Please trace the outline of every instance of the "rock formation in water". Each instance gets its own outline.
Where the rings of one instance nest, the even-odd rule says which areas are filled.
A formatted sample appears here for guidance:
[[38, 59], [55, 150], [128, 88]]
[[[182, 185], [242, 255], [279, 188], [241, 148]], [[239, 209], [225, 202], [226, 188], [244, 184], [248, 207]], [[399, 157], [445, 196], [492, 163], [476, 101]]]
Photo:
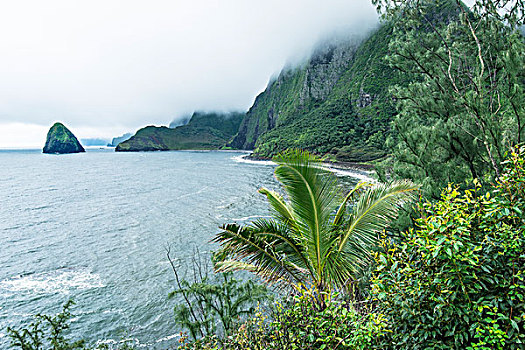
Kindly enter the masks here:
[[50, 129], [48, 133], [45, 145], [43, 149], [43, 153], [59, 154], [76, 153], [85, 152], [85, 150], [78, 140], [73, 134], [70, 130], [61, 123], [55, 123]]

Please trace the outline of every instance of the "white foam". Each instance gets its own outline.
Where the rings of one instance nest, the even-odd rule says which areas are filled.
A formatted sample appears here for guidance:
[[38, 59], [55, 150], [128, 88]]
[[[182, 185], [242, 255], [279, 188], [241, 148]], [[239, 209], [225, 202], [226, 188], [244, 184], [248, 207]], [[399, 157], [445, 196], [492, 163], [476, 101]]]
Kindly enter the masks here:
[[[361, 180], [359, 181], [364, 181], [372, 183], [376, 183], [377, 181], [371, 177], [369, 173], [364, 171], [360, 171], [351, 169], [342, 169], [327, 165], [323, 165], [321, 167], [338, 175], [351, 177]], [[270, 165], [275, 166], [276, 164], [275, 162], [268, 160], [257, 160], [247, 159], [250, 153], [246, 154], [242, 154], [231, 158], [236, 162], [241, 163], [253, 164], [266, 165]]]
[[344, 169], [336, 168], [329, 166], [322, 166], [326, 169], [338, 175], [351, 177], [361, 180], [359, 181], [363, 181], [371, 183], [375, 183], [378, 181], [370, 176], [367, 172], [349, 169]]
[[152, 343], [142, 343], [136, 338], [129, 338], [117, 340], [112, 339], [98, 340], [96, 345], [105, 345], [109, 347], [109, 349], [118, 349], [120, 344], [133, 343], [134, 347], [143, 348], [151, 348], [154, 344], [158, 344], [167, 341], [177, 338], [180, 338], [181, 333], [177, 333], [160, 338], [156, 340]]
[[0, 290], [5, 290], [11, 292], [27, 292], [45, 294], [52, 294], [56, 293], [67, 294], [73, 289], [82, 290], [105, 287], [99, 275], [84, 271], [59, 271], [35, 274], [13, 278], [0, 281]]
[[245, 153], [247, 154], [243, 154], [232, 157], [232, 158], [235, 162], [242, 163], [252, 164], [261, 165], [269, 165], [274, 166], [277, 164], [272, 161], [268, 160], [255, 160], [245, 158], [247, 157], [252, 153]]
[[156, 343], [160, 343], [162, 342], [171, 340], [175, 338], [180, 337], [180, 332], [179, 334], [175, 334], [161, 338], [157, 340], [156, 339]]
[[252, 216], [248, 216], [240, 218], [238, 218], [230, 219], [233, 221], [246, 221], [251, 219], [266, 218], [271, 218], [271, 216], [265, 216], [256, 215]]

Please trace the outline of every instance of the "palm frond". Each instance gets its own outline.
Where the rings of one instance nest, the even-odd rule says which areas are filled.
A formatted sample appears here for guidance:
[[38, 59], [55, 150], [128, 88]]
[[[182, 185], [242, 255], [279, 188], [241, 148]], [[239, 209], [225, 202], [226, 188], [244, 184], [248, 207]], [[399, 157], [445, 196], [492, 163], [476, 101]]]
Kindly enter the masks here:
[[258, 266], [240, 261], [232, 260], [226, 260], [224, 261], [216, 262], [215, 267], [216, 272], [221, 272], [219, 273], [227, 272], [244, 271], [251, 272], [256, 274], [269, 284], [277, 283], [281, 283], [285, 284], [289, 283], [289, 279], [280, 278], [279, 276], [269, 272], [265, 270], [261, 270]]
[[287, 236], [288, 228], [272, 220], [259, 220], [248, 226], [240, 226], [236, 224], [228, 224], [223, 226], [221, 232], [215, 237], [214, 242], [220, 243], [221, 248], [215, 255], [216, 262], [215, 266], [223, 271], [230, 271], [242, 269], [251, 266], [256, 266], [256, 270], [249, 269], [269, 282], [281, 280], [286, 280], [293, 283], [302, 282], [307, 269], [301, 256], [297, 254], [300, 250], [296, 247], [292, 237]]
[[355, 194], [358, 191], [362, 188], [367, 186], [371, 186], [371, 184], [366, 182], [359, 182], [346, 196], [340, 205], [338, 210], [334, 218], [333, 223], [334, 226], [338, 226], [342, 223], [344, 216], [346, 212], [347, 205], [349, 201]]
[[350, 280], [354, 280], [356, 276], [360, 271], [362, 266], [360, 259], [361, 257], [351, 252], [343, 251], [341, 252], [335, 252], [327, 256], [325, 266], [325, 277], [327, 284], [331, 285], [336, 288], [339, 289], [343, 288], [346, 283]]
[[[344, 289], [349, 281], [353, 281], [370, 261], [371, 252], [377, 244], [379, 234], [397, 215], [401, 207], [413, 197], [418, 187], [406, 180], [387, 184], [372, 185], [360, 183], [342, 199], [338, 189], [335, 175], [322, 167], [319, 159], [304, 151], [292, 150], [279, 155], [274, 160], [278, 165], [274, 174], [282, 185], [288, 201], [276, 192], [263, 188], [258, 191], [266, 196], [273, 212], [274, 219], [259, 219], [245, 226], [234, 224], [224, 225], [214, 240], [222, 247], [215, 255], [215, 268], [221, 272], [241, 270], [251, 271], [269, 282], [282, 282], [291, 285], [311, 285], [319, 292], [333, 288]], [[356, 202], [350, 205], [359, 191], [359, 196]]]
[[364, 263], [369, 260], [370, 247], [375, 246], [378, 241], [378, 234], [387, 227], [392, 220], [396, 218], [399, 211], [404, 204], [412, 200], [416, 192], [419, 187], [408, 181], [397, 181], [390, 184], [378, 184], [365, 190], [359, 198], [353, 209], [348, 225], [339, 240], [338, 248], [338, 252], [344, 251], [355, 256], [356, 260]]
[[292, 150], [279, 155], [274, 160], [278, 165], [275, 171], [276, 178], [281, 182], [290, 201], [290, 206], [294, 213], [294, 217], [306, 243], [305, 248], [310, 260], [315, 267], [318, 276], [322, 274], [321, 266], [323, 257], [329, 248], [330, 244], [328, 233], [331, 229], [330, 219], [337, 207], [338, 189], [335, 175], [319, 166], [319, 159], [304, 151]]
[[296, 225], [292, 210], [284, 200], [284, 198], [279, 194], [273, 191], [269, 190], [265, 188], [261, 188], [258, 192], [266, 196], [271, 207], [276, 215], [278, 219], [286, 223], [290, 223], [291, 226]]

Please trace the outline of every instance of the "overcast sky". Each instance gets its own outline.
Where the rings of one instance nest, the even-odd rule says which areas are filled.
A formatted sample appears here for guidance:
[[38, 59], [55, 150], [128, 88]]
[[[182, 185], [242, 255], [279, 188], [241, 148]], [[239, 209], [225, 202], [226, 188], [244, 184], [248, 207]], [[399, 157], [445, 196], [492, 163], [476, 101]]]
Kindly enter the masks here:
[[376, 23], [377, 17], [369, 0], [119, 0], [17, 0], [3, 1], [0, 7], [0, 147], [42, 147], [47, 130], [54, 121], [63, 121], [79, 138], [96, 137], [110, 138], [146, 125], [167, 125], [171, 120], [196, 110], [247, 110], [258, 93], [264, 90], [269, 78], [281, 69], [284, 64], [304, 57], [320, 39], [335, 33], [350, 33], [371, 29]]

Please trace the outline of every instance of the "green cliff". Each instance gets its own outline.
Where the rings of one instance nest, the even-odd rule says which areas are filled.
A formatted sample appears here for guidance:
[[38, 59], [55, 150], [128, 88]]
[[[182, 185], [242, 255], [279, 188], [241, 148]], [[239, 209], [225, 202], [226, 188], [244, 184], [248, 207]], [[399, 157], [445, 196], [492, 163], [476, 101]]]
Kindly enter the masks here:
[[84, 148], [70, 130], [61, 123], [55, 123], [48, 132], [45, 145], [43, 149], [43, 153], [54, 154], [59, 154], [76, 153], [85, 152]]
[[271, 82], [265, 91], [258, 96], [242, 122], [239, 132], [229, 144], [232, 148], [253, 149], [256, 157], [269, 157], [287, 148], [302, 148], [321, 155], [330, 154], [335, 158], [342, 161], [365, 161], [380, 158], [386, 154], [385, 140], [390, 131], [390, 123], [395, 113], [395, 106], [388, 93], [389, 86], [404, 79], [385, 64], [384, 60], [392, 34], [392, 26], [385, 25], [376, 30], [365, 40], [361, 42], [352, 41], [325, 46], [314, 53], [308, 62], [297, 68], [283, 70], [277, 79]]
[[[318, 49], [306, 63], [293, 69], [288, 68], [283, 70], [256, 99], [242, 123], [238, 133], [228, 145], [234, 148], [254, 150], [254, 157], [270, 157], [285, 149], [292, 148], [306, 149], [317, 154], [342, 161], [368, 161], [380, 158], [391, 152], [386, 144], [387, 136], [392, 135], [391, 124], [396, 114], [396, 102], [389, 92], [390, 87], [397, 85], [404, 86], [411, 82], [411, 76], [391, 68], [385, 59], [389, 54], [389, 45], [395, 40], [392, 24], [383, 24], [369, 34], [365, 40], [358, 42], [354, 40], [327, 45]], [[459, 11], [454, 1], [446, 0], [438, 0], [428, 9], [427, 18], [430, 22], [441, 22], [457, 16]]]
[[244, 116], [244, 113], [211, 113], [195, 112], [192, 116], [188, 124], [174, 128], [149, 126], [139, 130], [135, 135], [128, 140], [120, 143], [116, 148], [116, 151], [156, 151], [179, 150], [205, 150], [220, 149], [235, 135]]

